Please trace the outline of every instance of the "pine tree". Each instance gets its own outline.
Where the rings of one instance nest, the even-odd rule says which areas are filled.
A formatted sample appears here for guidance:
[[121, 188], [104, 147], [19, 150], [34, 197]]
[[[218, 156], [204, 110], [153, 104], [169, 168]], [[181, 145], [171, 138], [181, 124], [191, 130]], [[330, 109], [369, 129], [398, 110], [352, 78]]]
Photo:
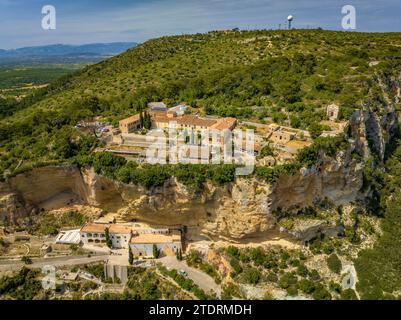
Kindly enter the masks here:
[[176, 256], [177, 260], [181, 261], [183, 260], [182, 255], [182, 251], [181, 249], [177, 249], [176, 252]]
[[153, 246], [153, 255], [156, 260], [159, 256], [159, 251], [156, 245], [154, 243]]
[[178, 254], [180, 262], [181, 261], [183, 260], [182, 255], [182, 251], [183, 250], [179, 249], [179, 253]]
[[142, 111], [141, 111], [139, 115], [140, 117], [140, 127], [143, 128], [144, 126], [144, 119]]
[[151, 118], [149, 113], [145, 111], [144, 116], [144, 125], [145, 129], [149, 129], [147, 130], [151, 129]]
[[132, 265], [133, 265], [134, 257], [131, 249], [130, 247], [128, 248], [129, 254], [129, 264]]
[[110, 237], [109, 228], [106, 228], [105, 231], [105, 235], [106, 243], [109, 248], [112, 248], [112, 242]]

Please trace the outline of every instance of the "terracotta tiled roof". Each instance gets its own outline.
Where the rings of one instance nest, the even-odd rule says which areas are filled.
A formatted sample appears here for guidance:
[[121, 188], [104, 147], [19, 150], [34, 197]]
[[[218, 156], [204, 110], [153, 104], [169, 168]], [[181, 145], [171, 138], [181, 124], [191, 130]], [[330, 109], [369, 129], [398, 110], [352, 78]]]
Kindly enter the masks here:
[[178, 117], [174, 117], [172, 118], [167, 116], [167, 113], [153, 113], [153, 118], [155, 122], [162, 122], [167, 123], [171, 121], [175, 121], [180, 125], [195, 126], [199, 126], [203, 127], [208, 128], [215, 124], [217, 120], [208, 119], [204, 119], [197, 116], [191, 115], [185, 115]]
[[221, 130], [229, 129], [233, 128], [236, 124], [237, 121], [236, 118], [229, 117], [227, 118], [218, 119], [216, 123], [211, 126], [212, 129]]
[[104, 233], [106, 228], [110, 225], [106, 224], [101, 224], [93, 223], [89, 223], [82, 227], [81, 232], [85, 232], [90, 233], [90, 232], [99, 233]]
[[197, 126], [210, 127], [217, 122], [215, 121], [217, 120], [207, 119], [203, 119], [198, 117], [194, 115], [184, 115], [178, 118], [177, 119], [177, 123], [184, 125]]
[[171, 118], [167, 117], [166, 113], [161, 113], [163, 114], [152, 115], [153, 120], [156, 122], [169, 123], [167, 122], [173, 121], [177, 121], [177, 118]]
[[112, 224], [111, 226], [110, 224], [109, 231], [110, 233], [121, 234], [130, 234], [132, 229], [130, 226], [114, 224]]
[[140, 234], [131, 238], [130, 243], [135, 244], [147, 244], [166, 243], [178, 242], [182, 240], [181, 239], [180, 235], [177, 233], [172, 233], [170, 234]]
[[[168, 123], [171, 121], [176, 121], [178, 125], [186, 125], [190, 127], [195, 126], [220, 130], [229, 129], [235, 126], [237, 119], [228, 117], [216, 120], [214, 119], [207, 119], [199, 117], [195, 115], [188, 115], [176, 116], [176, 112], [166, 111], [150, 111], [149, 113], [151, 116], [153, 121], [161, 123]], [[120, 125], [139, 121], [140, 118], [139, 114], [134, 116], [124, 119], [120, 121]], [[173, 113], [174, 117], [168, 116], [168, 114], [172, 115]]]
[[121, 120], [120, 121], [119, 123], [120, 125], [127, 124], [135, 122], [138, 122], [140, 119], [140, 115], [138, 114]]

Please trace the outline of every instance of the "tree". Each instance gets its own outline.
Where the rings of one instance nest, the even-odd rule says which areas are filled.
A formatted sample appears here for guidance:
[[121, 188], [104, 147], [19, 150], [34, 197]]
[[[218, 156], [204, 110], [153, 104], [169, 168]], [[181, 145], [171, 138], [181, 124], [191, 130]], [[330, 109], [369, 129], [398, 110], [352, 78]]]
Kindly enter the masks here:
[[129, 259], [129, 264], [132, 265], [133, 265], [134, 257], [132, 251], [130, 247], [128, 247]]
[[263, 158], [267, 156], [274, 156], [274, 153], [271, 147], [269, 146], [271, 145], [267, 145], [263, 147], [260, 153], [260, 158]]
[[330, 300], [332, 299], [332, 295], [330, 293], [323, 285], [319, 284], [317, 284], [316, 288], [312, 295], [312, 297], [316, 300]]
[[290, 273], [286, 273], [280, 278], [279, 283], [280, 288], [287, 289], [288, 287], [292, 285], [296, 285], [297, 283], [297, 278], [294, 274]]
[[342, 291], [340, 297], [341, 300], [358, 300], [357, 296], [355, 292], [355, 291], [349, 288]]
[[144, 126], [144, 120], [143, 113], [141, 112], [139, 113], [140, 121], [140, 127], [143, 128]]
[[21, 259], [22, 262], [24, 262], [24, 264], [32, 264], [32, 261], [30, 257], [28, 256], [23, 256]]
[[232, 268], [233, 269], [235, 274], [240, 274], [243, 270], [238, 259], [234, 257], [230, 259], [230, 264]]
[[250, 268], [250, 269], [245, 270], [244, 274], [244, 278], [247, 283], [253, 284], [257, 284], [259, 281], [261, 277], [260, 271], [258, 269], [254, 268]]
[[153, 244], [153, 256], [156, 260], [159, 256], [159, 251], [156, 244]]
[[145, 111], [144, 110], [143, 119], [143, 126], [144, 128], [149, 130], [150, 128], [151, 130], [151, 117], [149, 113]]
[[110, 237], [109, 228], [106, 228], [105, 231], [105, 235], [106, 243], [109, 248], [112, 248], [112, 242]]
[[303, 276], [301, 277], [305, 277], [307, 276], [309, 271], [307, 267], [302, 263], [303, 264], [301, 264], [297, 267], [297, 271], [298, 275]]
[[183, 260], [182, 255], [182, 250], [180, 249], [176, 251], [176, 256], [177, 260], [182, 261]]
[[308, 128], [310, 134], [313, 139], [315, 139], [321, 135], [323, 131], [323, 127], [318, 123], [314, 122], [310, 124]]
[[327, 259], [327, 264], [330, 270], [335, 273], [339, 274], [340, 273], [342, 269], [342, 265], [341, 261], [335, 253], [332, 253]]
[[311, 294], [316, 290], [315, 285], [313, 281], [306, 279], [301, 279], [299, 282], [299, 287], [301, 291], [307, 294]]

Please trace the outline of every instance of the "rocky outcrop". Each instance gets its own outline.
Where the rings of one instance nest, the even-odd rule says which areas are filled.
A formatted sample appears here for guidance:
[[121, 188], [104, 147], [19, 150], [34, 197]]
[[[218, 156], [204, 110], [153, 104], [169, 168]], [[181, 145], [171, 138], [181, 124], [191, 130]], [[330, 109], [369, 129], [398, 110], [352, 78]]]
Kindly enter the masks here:
[[87, 198], [87, 188], [82, 182], [82, 177], [79, 171], [76, 167], [72, 166], [54, 167], [50, 166], [48, 167], [37, 168], [9, 179], [7, 185], [8, 189], [19, 195], [23, 200], [28, 209], [35, 207], [39, 209], [51, 209], [72, 203], [84, 203]]
[[351, 136], [354, 140], [354, 144], [355, 148], [363, 157], [366, 160], [372, 153], [377, 155], [380, 160], [384, 160], [387, 145], [389, 144], [398, 127], [398, 124], [395, 112], [390, 106], [388, 112], [387, 112], [381, 116], [372, 111], [366, 110], [360, 110], [353, 113], [350, 120], [350, 126]]
[[318, 236], [323, 235], [330, 237], [335, 237], [343, 234], [344, 231], [342, 226], [333, 225], [326, 221], [318, 220], [314, 219], [304, 220], [300, 220], [295, 222], [295, 223], [291, 230], [287, 230], [281, 227], [281, 232], [287, 232], [292, 235], [297, 239], [303, 242], [307, 242], [314, 239]]
[[12, 222], [19, 218], [27, 216], [29, 209], [24, 204], [18, 195], [18, 194], [10, 192], [6, 194], [0, 195], [0, 221], [8, 221]]
[[400, 102], [401, 95], [400, 84], [401, 76], [396, 79], [390, 78], [378, 78], [374, 79], [374, 83], [381, 89], [379, 93], [373, 94], [366, 105], [360, 110], [355, 111], [350, 118], [350, 125], [349, 136], [352, 138], [355, 149], [365, 160], [373, 154], [377, 156], [379, 160], [383, 161], [385, 157], [387, 149], [398, 129], [398, 122], [397, 115], [395, 111], [395, 104]]
[[277, 211], [292, 211], [311, 206], [323, 199], [328, 199], [336, 205], [355, 200], [362, 183], [361, 169], [344, 154], [335, 159], [325, 162], [320, 167], [303, 171], [296, 175], [281, 177], [274, 186], [253, 177], [237, 178], [235, 182], [220, 186], [207, 183], [202, 193], [195, 195], [173, 177], [162, 187], [148, 190], [140, 186], [125, 184], [108, 179], [89, 170], [82, 173], [74, 166], [36, 168], [31, 171], [11, 178], [1, 186], [1, 194], [9, 200], [3, 200], [2, 215], [12, 219], [29, 214], [34, 210], [48, 210], [79, 203], [98, 207], [110, 212], [119, 212], [125, 219], [137, 219], [154, 224], [174, 226], [187, 225], [189, 237], [234, 240], [241, 240], [262, 237], [277, 228]]
[[282, 211], [286, 212], [314, 206], [324, 200], [328, 200], [334, 204], [339, 205], [349, 203], [358, 200], [358, 192], [361, 188], [363, 184], [363, 166], [355, 160], [352, 160], [350, 150], [344, 152], [340, 152], [335, 159], [327, 158], [323, 159], [319, 164], [310, 168], [302, 168], [299, 174], [291, 175], [284, 175], [280, 177], [274, 187], [270, 196], [271, 207], [273, 211]]

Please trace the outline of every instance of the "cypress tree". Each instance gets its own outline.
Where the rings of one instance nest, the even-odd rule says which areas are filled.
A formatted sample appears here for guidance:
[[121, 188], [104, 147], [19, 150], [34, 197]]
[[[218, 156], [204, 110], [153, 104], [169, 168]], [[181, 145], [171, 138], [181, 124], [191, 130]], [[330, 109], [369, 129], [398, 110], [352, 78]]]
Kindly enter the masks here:
[[109, 232], [109, 228], [106, 228], [105, 231], [105, 235], [106, 243], [109, 248], [112, 248], [112, 243]]
[[142, 110], [140, 113], [140, 127], [143, 128], [144, 126], [144, 120]]
[[130, 247], [128, 247], [129, 253], [129, 264], [132, 265], [133, 265], [134, 256], [133, 255], [132, 251]]
[[159, 256], [159, 251], [156, 245], [154, 243], [153, 246], [153, 255], [156, 260]]

